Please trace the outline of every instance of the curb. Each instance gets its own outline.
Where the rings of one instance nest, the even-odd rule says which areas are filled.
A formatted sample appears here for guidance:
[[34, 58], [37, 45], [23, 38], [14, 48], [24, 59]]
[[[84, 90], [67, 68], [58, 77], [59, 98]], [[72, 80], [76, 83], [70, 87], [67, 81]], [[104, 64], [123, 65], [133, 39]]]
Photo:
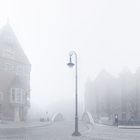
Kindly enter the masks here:
[[119, 125], [118, 128], [123, 129], [140, 129], [140, 126], [127, 126]]

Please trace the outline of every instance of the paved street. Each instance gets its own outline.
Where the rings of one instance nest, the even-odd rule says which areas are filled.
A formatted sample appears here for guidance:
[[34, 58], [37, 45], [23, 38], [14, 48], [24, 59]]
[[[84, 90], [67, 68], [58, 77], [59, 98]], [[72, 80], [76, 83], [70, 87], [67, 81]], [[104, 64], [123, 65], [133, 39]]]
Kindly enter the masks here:
[[[25, 128], [16, 128], [10, 129], [12, 128], [7, 129], [3, 129], [0, 133], [1, 134], [0, 139], [7, 140], [40, 140], [64, 140], [73, 140], [77, 139], [76, 137], [72, 137], [71, 134], [73, 133], [74, 129], [74, 123], [72, 122], [56, 122], [58, 123], [50, 124], [45, 126], [41, 126]], [[87, 131], [88, 129], [87, 125], [83, 124], [80, 124], [80, 132], [83, 133]], [[79, 137], [80, 139], [81, 140], [85, 140], [88, 139], [82, 136], [83, 137]]]
[[80, 133], [81, 131], [82, 136], [78, 137], [72, 137], [71, 134], [73, 133], [74, 129], [74, 123], [72, 122], [57, 122], [57, 123], [39, 126], [39, 125], [36, 127], [26, 127], [16, 128], [16, 127], [12, 129], [10, 128], [1, 129], [0, 134], [0, 140], [140, 140], [140, 129], [120, 129], [116, 127], [101, 125], [95, 124], [94, 127], [81, 123], [80, 122], [79, 129]]
[[91, 130], [85, 134], [87, 136], [85, 137], [91, 140], [140, 140], [140, 129], [121, 129], [117, 127], [112, 126], [108, 126], [95, 124], [93, 128], [89, 129]]

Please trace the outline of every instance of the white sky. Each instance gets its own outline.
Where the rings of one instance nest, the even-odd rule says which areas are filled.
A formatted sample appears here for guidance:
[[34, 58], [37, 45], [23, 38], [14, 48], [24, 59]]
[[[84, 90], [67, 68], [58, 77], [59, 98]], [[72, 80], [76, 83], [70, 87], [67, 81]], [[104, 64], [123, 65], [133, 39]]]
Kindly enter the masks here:
[[136, 68], [140, 66], [140, 0], [0, 0], [0, 23], [1, 25], [5, 23], [8, 17], [10, 18], [10, 22], [24, 50], [32, 64], [31, 81], [31, 102], [40, 105], [45, 106], [59, 100], [68, 99], [74, 97], [74, 70], [70, 69], [65, 65], [68, 61], [68, 55], [69, 51], [74, 50], [78, 53], [79, 96], [83, 96], [84, 92], [84, 86], [87, 76], [89, 76], [93, 79], [95, 78], [102, 68], [104, 68], [112, 74], [117, 75], [126, 65], [133, 72], [135, 72]]

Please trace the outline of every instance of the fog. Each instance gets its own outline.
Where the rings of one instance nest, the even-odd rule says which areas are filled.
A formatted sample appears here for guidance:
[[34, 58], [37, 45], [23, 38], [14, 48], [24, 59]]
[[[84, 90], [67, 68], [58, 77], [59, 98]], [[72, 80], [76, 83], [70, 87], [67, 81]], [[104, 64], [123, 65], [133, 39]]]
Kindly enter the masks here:
[[57, 106], [59, 109], [55, 109], [58, 111], [65, 104], [65, 108], [69, 108], [68, 102], [72, 103], [74, 99], [74, 69], [68, 68], [67, 64], [69, 60], [69, 51], [74, 50], [78, 53], [78, 88], [79, 100], [82, 105], [81, 109], [84, 109], [84, 100], [85, 84], [88, 77], [94, 79], [101, 70], [105, 69], [113, 75], [117, 76], [124, 67], [128, 67], [133, 73], [140, 65], [140, 57], [139, 52], [140, 40], [139, 42], [140, 34], [140, 20], [139, 16], [140, 10], [140, 0], [61, 0], [0, 0], [0, 23], [1, 27], [6, 23], [8, 19], [23, 49], [27, 55], [32, 65], [31, 76], [31, 107], [36, 108], [40, 108], [44, 111], [50, 111]]

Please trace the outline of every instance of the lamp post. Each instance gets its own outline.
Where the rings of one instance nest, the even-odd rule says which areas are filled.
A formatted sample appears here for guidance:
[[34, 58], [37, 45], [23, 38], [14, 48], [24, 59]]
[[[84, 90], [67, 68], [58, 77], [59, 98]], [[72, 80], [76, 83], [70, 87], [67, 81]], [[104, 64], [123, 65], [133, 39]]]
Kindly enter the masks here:
[[[75, 51], [71, 51], [69, 54], [70, 61], [69, 62], [67, 65], [71, 68], [72, 67], [75, 65], [75, 130], [72, 135], [73, 136], [81, 136], [80, 132], [78, 130], [78, 100], [77, 85], [77, 55]], [[73, 54], [75, 57], [75, 63], [76, 64], [72, 63], [72, 58]]]

